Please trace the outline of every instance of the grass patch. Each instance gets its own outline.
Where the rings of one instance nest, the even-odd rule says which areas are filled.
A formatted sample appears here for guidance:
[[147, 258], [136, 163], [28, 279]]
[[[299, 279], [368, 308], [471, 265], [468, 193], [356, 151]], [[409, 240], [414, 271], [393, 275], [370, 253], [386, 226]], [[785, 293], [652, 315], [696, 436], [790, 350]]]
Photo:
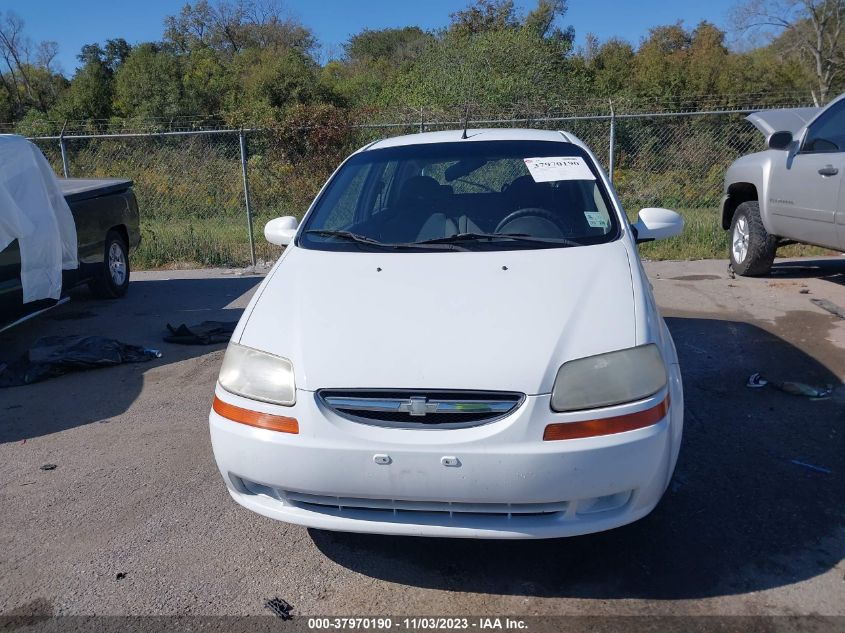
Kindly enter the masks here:
[[[715, 259], [727, 259], [729, 251], [729, 232], [721, 228], [720, 210], [713, 208], [704, 208], [700, 209], [678, 209], [686, 224], [683, 233], [675, 238], [641, 244], [639, 248], [642, 259], [655, 260]], [[830, 250], [812, 246], [797, 244], [784, 247], [778, 250], [778, 256], [786, 257], [811, 256], [833, 254]], [[636, 221], [636, 212], [627, 212], [631, 222]]]
[[[141, 225], [142, 240], [140, 245], [131, 258], [132, 267], [137, 270], [176, 267], [242, 267], [250, 264], [250, 250], [246, 217], [224, 216], [213, 218], [161, 219], [142, 216]], [[268, 244], [263, 234], [264, 225], [272, 217], [254, 216], [254, 229], [256, 248], [257, 260], [274, 261], [281, 254], [281, 248]]]
[[[142, 216], [142, 243], [132, 257], [132, 265], [135, 270], [176, 267], [241, 267], [251, 264], [246, 217], [230, 215], [208, 218], [192, 218], [170, 219], [147, 217]], [[643, 259], [664, 260], [705, 259], [709, 258], [728, 259], [729, 233], [721, 229], [718, 209], [686, 209], [679, 211], [685, 220], [685, 229], [680, 237], [639, 245]], [[254, 226], [257, 260], [275, 261], [282, 249], [269, 244], [263, 237], [263, 226], [273, 215], [259, 215], [254, 218]], [[790, 257], [832, 254], [830, 250], [804, 245], [790, 245], [779, 250], [779, 256]], [[633, 222], [636, 213], [628, 215]]]

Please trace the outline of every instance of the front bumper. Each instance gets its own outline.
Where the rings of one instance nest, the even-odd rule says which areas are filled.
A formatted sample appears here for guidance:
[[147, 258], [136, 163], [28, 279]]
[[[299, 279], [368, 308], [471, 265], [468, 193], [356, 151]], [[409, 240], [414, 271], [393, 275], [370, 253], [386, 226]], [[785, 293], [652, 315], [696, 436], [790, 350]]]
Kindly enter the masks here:
[[232, 497], [243, 506], [268, 517], [319, 529], [404, 535], [487, 538], [550, 538], [602, 531], [635, 521], [649, 513], [658, 503], [671, 477], [680, 440], [683, 400], [678, 373], [670, 380], [670, 413], [656, 425], [620, 434], [566, 441], [542, 441], [543, 429], [550, 423], [619, 415], [652, 407], [666, 396], [666, 391], [642, 402], [607, 408], [600, 412], [556, 414], [549, 407], [549, 395], [529, 396], [519, 409], [504, 419], [473, 428], [446, 430], [411, 430], [376, 427], [349, 421], [322, 407], [312, 392], [299, 391], [294, 407], [278, 407], [243, 399], [217, 387], [217, 397], [233, 405], [298, 418], [300, 431], [296, 436], [238, 424], [211, 412], [210, 429], [215, 458]]

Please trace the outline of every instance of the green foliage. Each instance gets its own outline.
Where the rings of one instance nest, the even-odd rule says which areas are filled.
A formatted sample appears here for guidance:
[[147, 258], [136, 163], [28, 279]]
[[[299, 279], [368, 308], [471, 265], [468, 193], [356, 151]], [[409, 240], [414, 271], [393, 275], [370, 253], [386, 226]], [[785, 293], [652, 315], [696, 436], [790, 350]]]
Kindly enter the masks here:
[[114, 87], [114, 83], [109, 70], [99, 59], [89, 59], [73, 78], [68, 89], [63, 93], [58, 102], [50, 112], [50, 117], [59, 121], [91, 119], [96, 120], [104, 120], [111, 117]]
[[482, 106], [505, 107], [518, 103], [551, 101], [561, 94], [561, 84], [566, 84], [567, 64], [560, 43], [544, 39], [525, 29], [488, 30], [469, 37], [450, 32], [429, 45], [415, 64], [409, 66], [385, 86], [382, 96], [384, 102], [422, 106], [447, 106], [468, 102]]
[[465, 9], [452, 13], [450, 29], [456, 35], [464, 37], [492, 31], [500, 31], [519, 27], [519, 20], [515, 10], [513, 0], [476, 0]]
[[400, 28], [390, 28], [378, 30], [365, 29], [361, 32], [352, 36], [344, 46], [345, 55], [349, 61], [355, 62], [384, 59], [399, 63], [417, 58], [416, 52], [422, 45], [431, 40], [433, 36], [425, 32], [417, 26]]
[[53, 133], [53, 126], [45, 113], [32, 107], [21, 119], [16, 122], [15, 129], [15, 133], [25, 136], [36, 136], [45, 135]]
[[[722, 95], [720, 105], [747, 105], [745, 94], [759, 94], [756, 103], [779, 103], [782, 94], [809, 93], [816, 84], [806, 58], [791, 52], [808, 27], [804, 17], [770, 45], [738, 53], [726, 47], [724, 31], [705, 21], [690, 29], [681, 23], [654, 27], [637, 47], [613, 37], [603, 43], [588, 35], [586, 50], [572, 51], [573, 29], [565, 24], [567, 0], [538, 0], [523, 13], [512, 0], [471, 0], [467, 7], [452, 14], [448, 28], [429, 33], [416, 26], [362, 31], [349, 37], [341, 57], [319, 63], [315, 35], [305, 26], [285, 14], [275, 0], [199, 0], [166, 19], [162, 42], [146, 42], [132, 48], [121, 38], [83, 46], [78, 58], [84, 63], [70, 83], [38, 63], [25, 62], [0, 75], [0, 123], [18, 121], [33, 107], [56, 121], [120, 117], [126, 120], [197, 118], [233, 125], [284, 126], [292, 107], [332, 105], [360, 112], [372, 107], [409, 107], [461, 114], [468, 102], [475, 112], [535, 112], [608, 97], [618, 102], [651, 103], [662, 109], [697, 107], [713, 95]], [[22, 22], [7, 19], [4, 28], [21, 30]]]

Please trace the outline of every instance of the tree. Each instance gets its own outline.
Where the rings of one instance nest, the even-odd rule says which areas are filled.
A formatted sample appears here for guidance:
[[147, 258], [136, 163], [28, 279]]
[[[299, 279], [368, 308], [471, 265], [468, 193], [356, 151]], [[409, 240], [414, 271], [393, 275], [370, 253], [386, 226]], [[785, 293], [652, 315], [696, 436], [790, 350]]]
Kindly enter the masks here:
[[599, 45], [597, 41], [592, 42], [592, 51], [588, 52], [588, 64], [593, 74], [593, 84], [597, 95], [612, 97], [624, 92], [630, 88], [630, 77], [635, 55], [633, 48], [628, 42], [614, 37]]
[[359, 33], [352, 36], [343, 48], [347, 59], [353, 62], [383, 59], [398, 63], [416, 59], [427, 42], [433, 37], [415, 25], [402, 28], [389, 28], [378, 30], [365, 29]]
[[177, 55], [155, 43], [145, 43], [136, 46], [115, 74], [115, 88], [114, 105], [117, 112], [127, 117], [170, 118], [186, 114], [197, 114], [194, 112], [187, 112], [184, 106], [184, 93], [182, 79], [182, 64]]
[[703, 21], [692, 31], [687, 59], [686, 82], [687, 91], [694, 95], [712, 95], [726, 92], [727, 87], [723, 79], [729, 52], [725, 44], [725, 33], [709, 22]]
[[496, 31], [518, 27], [520, 23], [519, 18], [514, 8], [514, 0], [476, 0], [473, 4], [462, 10], [450, 14], [451, 22], [449, 29], [456, 34], [462, 36], [474, 35], [490, 31]]
[[51, 110], [51, 118], [61, 121], [80, 120], [90, 119], [104, 121], [112, 115], [113, 85], [113, 78], [107, 67], [99, 59], [91, 57], [75, 74], [67, 90], [62, 94], [57, 103]]
[[570, 26], [563, 30], [555, 26], [555, 22], [566, 14], [568, 8], [566, 0], [538, 0], [537, 7], [528, 13], [523, 24], [524, 28], [543, 38], [551, 38], [567, 42], [570, 48], [574, 39], [574, 28]]
[[4, 14], [0, 13], [0, 58], [8, 71], [0, 73], [0, 84], [5, 90], [15, 116], [21, 116], [29, 109], [35, 107], [43, 112], [55, 102], [62, 84], [51, 67], [57, 53], [57, 46], [55, 42], [42, 42], [33, 49], [32, 42], [24, 35], [24, 21], [13, 12], [9, 11]]
[[826, 103], [834, 87], [845, 79], [845, 0], [746, 0], [735, 8], [733, 19], [738, 29], [743, 32], [756, 32], [770, 38], [777, 47], [788, 53], [799, 55], [809, 66], [815, 85], [812, 91], [813, 98], [817, 106]]
[[523, 29], [509, 29], [481, 32], [470, 38], [452, 32], [431, 44], [419, 60], [400, 73], [386, 86], [383, 98], [389, 102], [401, 105], [424, 106], [454, 106], [466, 103], [499, 108], [512, 108], [517, 104], [536, 104], [554, 101], [568, 85], [566, 78], [566, 60], [556, 42], [545, 40]]
[[179, 14], [165, 18], [165, 28], [164, 39], [182, 53], [188, 53], [197, 48], [208, 47], [231, 56], [248, 48], [295, 48], [310, 55], [316, 47], [316, 40], [310, 30], [294, 19], [286, 15], [281, 5], [275, 0], [221, 0], [211, 3], [206, 0], [200, 0], [193, 5], [186, 3]]
[[104, 48], [97, 43], [83, 45], [77, 57], [83, 65], [76, 72], [67, 89], [50, 112], [52, 117], [61, 121], [90, 119], [102, 122], [111, 117], [113, 112], [114, 84], [114, 75], [131, 53], [131, 46], [122, 38], [107, 40]]
[[279, 53], [269, 49], [250, 48], [237, 58], [233, 66], [233, 81], [237, 89], [229, 92], [225, 106], [226, 116], [231, 124], [258, 123], [271, 126], [282, 119], [288, 109], [296, 105], [314, 104], [332, 101], [332, 95], [325, 92], [318, 79], [318, 66], [311, 58], [298, 50], [292, 49]]
[[639, 46], [634, 62], [632, 82], [635, 91], [640, 95], [655, 98], [664, 103], [676, 100], [687, 92], [687, 84], [686, 65], [692, 38], [680, 22], [676, 24], [660, 26], [650, 29], [648, 38]]

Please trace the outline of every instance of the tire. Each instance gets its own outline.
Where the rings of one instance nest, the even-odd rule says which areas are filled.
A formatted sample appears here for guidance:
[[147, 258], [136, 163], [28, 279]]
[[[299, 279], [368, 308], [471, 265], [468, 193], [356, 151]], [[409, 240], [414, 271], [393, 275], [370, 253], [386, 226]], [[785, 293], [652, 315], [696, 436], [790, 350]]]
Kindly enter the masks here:
[[761, 219], [758, 201], [742, 202], [737, 208], [731, 221], [729, 255], [732, 268], [738, 274], [744, 276], [754, 276], [765, 275], [770, 271], [777, 249], [778, 237], [768, 234]]
[[120, 298], [126, 294], [129, 285], [130, 271], [128, 255], [128, 248], [122, 235], [117, 230], [110, 230], [106, 235], [104, 250], [104, 260], [95, 278], [89, 283], [89, 287], [94, 296], [99, 298], [110, 299]]

